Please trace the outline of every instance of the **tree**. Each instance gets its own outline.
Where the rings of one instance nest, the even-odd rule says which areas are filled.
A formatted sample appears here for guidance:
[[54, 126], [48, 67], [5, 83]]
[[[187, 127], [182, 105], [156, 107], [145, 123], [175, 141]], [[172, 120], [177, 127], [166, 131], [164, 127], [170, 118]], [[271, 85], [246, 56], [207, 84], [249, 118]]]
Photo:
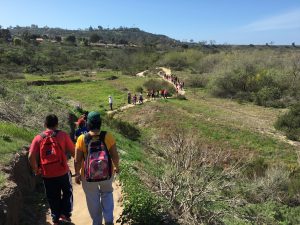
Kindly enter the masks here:
[[63, 41], [62, 40], [61, 36], [55, 36], [54, 40], [55, 38], [55, 41], [59, 42]]
[[215, 40], [211, 40], [209, 41], [210, 45], [215, 45], [216, 43], [216, 41]]
[[93, 43], [99, 42], [100, 38], [100, 36], [98, 34], [94, 33], [90, 36], [90, 42]]
[[19, 38], [14, 38], [13, 43], [15, 44], [13, 45], [20, 46], [22, 44], [22, 40]]
[[29, 31], [27, 30], [26, 30], [22, 33], [21, 37], [24, 41], [29, 42], [30, 40], [31, 35]]
[[103, 27], [99, 25], [98, 28], [98, 30], [103, 30]]
[[76, 42], [76, 37], [74, 35], [70, 35], [66, 37], [65, 41], [70, 43], [75, 44]]
[[9, 40], [11, 37], [10, 31], [7, 29], [0, 29], [0, 39], [2, 39], [6, 41], [10, 41]]

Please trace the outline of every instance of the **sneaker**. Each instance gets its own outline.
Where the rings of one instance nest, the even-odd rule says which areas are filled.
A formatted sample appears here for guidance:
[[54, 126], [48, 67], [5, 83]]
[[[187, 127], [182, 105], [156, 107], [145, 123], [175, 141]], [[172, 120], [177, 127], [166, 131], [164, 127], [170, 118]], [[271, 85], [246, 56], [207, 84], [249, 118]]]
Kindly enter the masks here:
[[67, 222], [71, 222], [71, 218], [70, 217], [66, 217], [66, 216], [62, 214], [60, 217], [60, 220], [63, 221]]

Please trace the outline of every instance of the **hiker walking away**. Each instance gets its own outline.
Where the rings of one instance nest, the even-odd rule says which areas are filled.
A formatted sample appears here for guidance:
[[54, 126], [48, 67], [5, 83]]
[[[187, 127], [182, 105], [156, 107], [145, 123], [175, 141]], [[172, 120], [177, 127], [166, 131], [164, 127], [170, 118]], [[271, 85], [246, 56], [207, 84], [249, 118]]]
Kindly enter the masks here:
[[82, 185], [86, 198], [88, 208], [92, 221], [92, 225], [101, 225], [103, 217], [106, 225], [110, 225], [113, 224], [113, 213], [114, 207], [112, 183], [114, 174], [119, 172], [119, 156], [116, 147], [116, 143], [112, 134], [101, 130], [101, 118], [99, 112], [90, 112], [88, 116], [87, 123], [89, 131], [87, 134], [82, 135], [77, 139], [75, 151], [75, 182], [78, 184], [82, 183]]
[[129, 91], [127, 96], [128, 102], [128, 104], [131, 104], [131, 93]]
[[71, 181], [71, 176], [66, 157], [66, 152], [69, 152], [74, 158], [74, 145], [68, 134], [61, 130], [57, 130], [58, 126], [58, 120], [57, 115], [51, 114], [45, 117], [45, 124], [46, 130], [34, 138], [30, 146], [28, 159], [31, 167], [34, 173], [42, 176], [46, 192], [47, 199], [50, 207], [53, 224], [56, 225], [59, 223], [59, 219], [68, 222], [72, 221], [70, 219], [73, 206], [73, 193]]
[[86, 120], [85, 122], [84, 117], [81, 118], [76, 122], [77, 128], [75, 132], [75, 134], [74, 139], [76, 143], [77, 139], [80, 135], [88, 132], [86, 125]]
[[136, 105], [137, 99], [136, 93], [133, 97], [133, 104]]
[[143, 104], [143, 98], [142, 93], [140, 93], [139, 98], [139, 103], [142, 104]]
[[112, 112], [113, 108], [113, 100], [111, 96], [109, 96], [109, 103], [110, 109]]
[[166, 88], [164, 91], [164, 98], [166, 99], [168, 95], [168, 92]]

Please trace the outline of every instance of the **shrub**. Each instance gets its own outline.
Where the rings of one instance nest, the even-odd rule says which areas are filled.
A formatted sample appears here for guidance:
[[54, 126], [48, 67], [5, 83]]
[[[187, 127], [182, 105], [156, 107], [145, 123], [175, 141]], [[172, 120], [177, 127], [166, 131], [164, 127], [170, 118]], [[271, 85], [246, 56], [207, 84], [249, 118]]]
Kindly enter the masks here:
[[205, 74], [201, 74], [197, 75], [194, 75], [191, 77], [187, 79], [186, 84], [187, 86], [195, 88], [202, 88], [206, 87], [206, 86], [208, 83], [209, 79], [207, 75]]
[[280, 89], [277, 87], [263, 87], [263, 88], [259, 90], [256, 94], [255, 98], [255, 102], [257, 105], [266, 106], [276, 106], [275, 102], [280, 99], [282, 94]]
[[278, 118], [275, 124], [275, 127], [276, 129], [284, 131], [288, 138], [292, 139], [293, 140], [299, 140], [300, 136], [300, 103], [296, 103], [298, 104], [293, 105], [289, 111], [283, 115]]
[[152, 90], [152, 89], [156, 91], [159, 90], [167, 89], [169, 94], [171, 94], [171, 95], [175, 93], [175, 89], [174, 88], [171, 84], [166, 81], [156, 80], [153, 79], [146, 81], [143, 86], [148, 90]]
[[105, 116], [105, 122], [106, 122], [108, 126], [115, 129], [125, 137], [131, 140], [135, 141], [139, 139], [141, 135], [139, 130], [135, 127], [129, 123], [121, 120], [110, 118], [106, 118]]
[[137, 86], [135, 89], [135, 91], [139, 93], [143, 93], [143, 88], [141, 86]]

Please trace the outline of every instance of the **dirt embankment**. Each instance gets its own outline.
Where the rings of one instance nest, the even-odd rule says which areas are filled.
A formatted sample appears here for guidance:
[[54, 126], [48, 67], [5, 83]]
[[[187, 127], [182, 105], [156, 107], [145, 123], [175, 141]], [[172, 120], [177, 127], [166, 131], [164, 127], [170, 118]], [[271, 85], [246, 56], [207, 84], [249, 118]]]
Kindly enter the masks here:
[[4, 188], [0, 190], [0, 225], [18, 225], [23, 218], [24, 212], [30, 212], [27, 214], [33, 221], [37, 215], [36, 215], [33, 209], [27, 210], [28, 206], [27, 202], [30, 195], [31, 197], [41, 182], [40, 179], [32, 175], [30, 168], [28, 164], [27, 156], [28, 152], [25, 147], [21, 152], [16, 154], [13, 160], [5, 167], [0, 169], [8, 175], [8, 178]]

